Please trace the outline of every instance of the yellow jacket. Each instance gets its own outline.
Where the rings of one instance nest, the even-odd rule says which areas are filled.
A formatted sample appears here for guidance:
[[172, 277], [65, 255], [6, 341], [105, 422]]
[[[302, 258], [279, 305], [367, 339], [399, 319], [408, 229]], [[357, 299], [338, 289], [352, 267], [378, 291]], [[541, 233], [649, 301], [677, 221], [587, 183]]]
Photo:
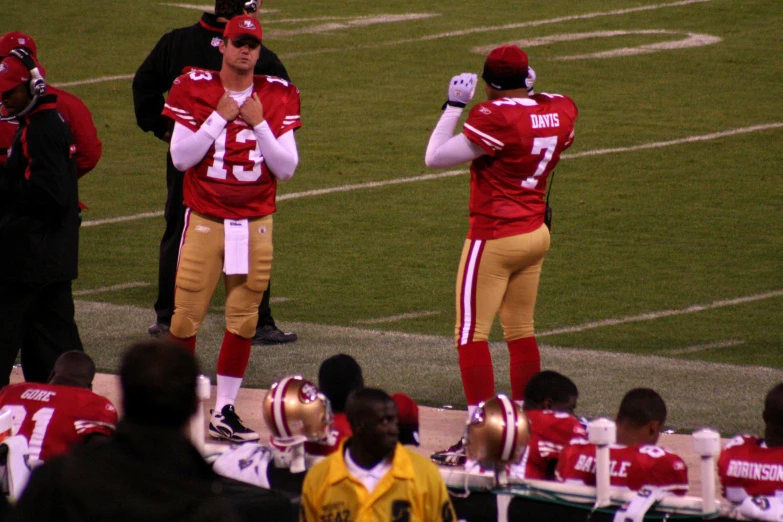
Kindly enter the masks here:
[[305, 477], [302, 494], [301, 522], [452, 522], [457, 520], [444, 483], [436, 466], [427, 459], [410, 451], [398, 443], [394, 453], [391, 470], [381, 479], [373, 492], [369, 493], [361, 483], [350, 475], [344, 461], [345, 439], [337, 451], [310, 469]]

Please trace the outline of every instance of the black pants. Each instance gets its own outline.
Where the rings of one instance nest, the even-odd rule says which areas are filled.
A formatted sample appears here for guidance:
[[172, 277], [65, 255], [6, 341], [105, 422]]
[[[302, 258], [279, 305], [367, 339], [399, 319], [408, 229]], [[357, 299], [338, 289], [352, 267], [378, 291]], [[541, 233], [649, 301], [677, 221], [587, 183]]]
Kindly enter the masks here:
[[[174, 297], [176, 282], [176, 271], [180, 244], [184, 227], [185, 209], [183, 203], [183, 182], [184, 174], [176, 169], [173, 165], [170, 154], [167, 154], [167, 186], [168, 192], [164, 215], [166, 223], [166, 228], [160, 244], [158, 290], [158, 296], [154, 307], [157, 315], [157, 322], [170, 325], [174, 310]], [[258, 310], [259, 314], [258, 327], [275, 324], [274, 320], [271, 315], [270, 300], [270, 286], [264, 293]]]
[[55, 362], [62, 353], [72, 350], [84, 351], [74, 318], [74, 305], [70, 281], [39, 286], [27, 284], [0, 282], [0, 387], [9, 384], [10, 375], [17, 356], [21, 349], [21, 361], [25, 380], [31, 382], [47, 382]]

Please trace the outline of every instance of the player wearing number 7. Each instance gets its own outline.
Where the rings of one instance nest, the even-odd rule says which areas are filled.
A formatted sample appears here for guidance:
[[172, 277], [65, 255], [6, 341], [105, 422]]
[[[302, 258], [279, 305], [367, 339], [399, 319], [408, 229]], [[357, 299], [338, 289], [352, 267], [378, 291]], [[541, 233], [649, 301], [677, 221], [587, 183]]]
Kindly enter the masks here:
[[[510, 355], [510, 372], [512, 399], [523, 402], [525, 385], [540, 369], [540, 355], [534, 334], [533, 319], [541, 266], [550, 243], [549, 230], [544, 223], [545, 207], [544, 198], [548, 177], [558, 162], [562, 151], [572, 145], [578, 109], [569, 97], [553, 94], [533, 94], [534, 72], [529, 67], [527, 54], [515, 45], [495, 48], [487, 57], [482, 75], [488, 100], [473, 106], [460, 134], [454, 136], [454, 131], [464, 108], [472, 98], [476, 87], [477, 75], [465, 73], [452, 78], [444, 111], [429, 140], [425, 158], [428, 167], [447, 168], [471, 161], [469, 229], [462, 253], [456, 285], [456, 319], [455, 338], [462, 381], [470, 415], [480, 402], [494, 396], [494, 375], [488, 342], [488, 337], [495, 315], [499, 316]], [[432, 459], [441, 464], [458, 465], [465, 461], [464, 446], [459, 442], [447, 450], [434, 454]]]
[[217, 362], [217, 400], [208, 430], [212, 437], [240, 442], [258, 439], [258, 434], [243, 426], [233, 407], [250, 357], [251, 339], [255, 333], [260, 300], [268, 284], [273, 256], [273, 219], [277, 181], [291, 178], [298, 163], [298, 153], [293, 131], [301, 126], [299, 90], [284, 80], [268, 76], [253, 76], [253, 69], [259, 57], [262, 35], [260, 24], [255, 18], [245, 15], [232, 18], [226, 26], [219, 49], [224, 56], [220, 72], [193, 70], [175, 80], [162, 113], [175, 122], [170, 149], [172, 160], [177, 169], [186, 172], [184, 180], [185, 226], [181, 243], [176, 280], [175, 307], [170, 336], [195, 352], [196, 337], [221, 274], [225, 273], [226, 301], [225, 309], [226, 327]]

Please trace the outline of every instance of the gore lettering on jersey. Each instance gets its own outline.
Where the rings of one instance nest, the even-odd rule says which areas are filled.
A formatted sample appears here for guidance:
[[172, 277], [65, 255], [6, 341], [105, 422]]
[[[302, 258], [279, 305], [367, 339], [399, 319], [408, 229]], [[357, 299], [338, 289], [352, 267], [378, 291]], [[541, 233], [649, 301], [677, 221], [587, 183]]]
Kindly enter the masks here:
[[754, 462], [739, 460], [730, 460], [726, 475], [728, 477], [765, 481], [783, 482], [783, 465], [775, 464], [765, 464]]
[[38, 401], [43, 402], [49, 402], [52, 397], [56, 395], [55, 391], [35, 389], [30, 389], [23, 392], [20, 397], [23, 399]]
[[533, 129], [546, 128], [553, 128], [560, 127], [560, 123], [558, 115], [559, 114], [553, 113], [539, 115], [533, 114], [530, 115], [531, 121], [531, 125]]

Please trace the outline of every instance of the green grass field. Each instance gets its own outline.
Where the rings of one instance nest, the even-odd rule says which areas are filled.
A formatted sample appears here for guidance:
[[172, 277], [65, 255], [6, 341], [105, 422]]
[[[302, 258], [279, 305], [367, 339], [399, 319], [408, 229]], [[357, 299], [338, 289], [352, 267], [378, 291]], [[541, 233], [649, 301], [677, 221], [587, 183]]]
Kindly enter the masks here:
[[[485, 56], [474, 49], [521, 40], [538, 75], [537, 91], [568, 93], [580, 107], [576, 141], [557, 169], [552, 198], [555, 213], [552, 244], [542, 277], [535, 325], [545, 348], [542, 364], [573, 374], [582, 392], [581, 414], [610, 414], [630, 386], [656, 386], [669, 401], [673, 426], [684, 429], [709, 423], [723, 430], [758, 430], [762, 393], [783, 378], [783, 191], [779, 170], [783, 164], [780, 38], [783, 4], [776, 0], [608, 0], [511, 2], [410, 0], [321, 2], [266, 0], [262, 17], [266, 45], [279, 54], [302, 93], [302, 127], [297, 136], [302, 163], [293, 179], [279, 186], [273, 279], [274, 314], [280, 324], [297, 328], [302, 340], [289, 347], [254, 349], [246, 384], [261, 387], [294, 370], [312, 377], [322, 357], [340, 350], [354, 354], [365, 367], [370, 383], [407, 391], [424, 403], [464, 406], [455, 354], [449, 347], [454, 319], [454, 278], [467, 223], [468, 174], [394, 184], [389, 182], [432, 174], [423, 164], [424, 150], [452, 74], [480, 70]], [[91, 107], [106, 151], [97, 169], [81, 181], [81, 198], [90, 206], [82, 233], [80, 277], [74, 290], [87, 291], [134, 282], [147, 285], [83, 295], [78, 319], [89, 350], [104, 370], [114, 370], [121, 348], [154, 321], [158, 242], [163, 229], [162, 216], [96, 225], [99, 220], [161, 211], [165, 200], [164, 145], [135, 127], [130, 79], [84, 82], [107, 77], [132, 75], [163, 32], [197, 21], [200, 11], [151, 1], [103, 2], [84, 0], [52, 3], [32, 0], [27, 20], [7, 3], [0, 7], [5, 30], [20, 29], [35, 37], [51, 83], [65, 84]], [[222, 326], [219, 315], [207, 322], [199, 350], [206, 370], [213, 371]], [[495, 344], [498, 386], [507, 389], [505, 345]], [[307, 191], [340, 187], [347, 189], [314, 195]]]

